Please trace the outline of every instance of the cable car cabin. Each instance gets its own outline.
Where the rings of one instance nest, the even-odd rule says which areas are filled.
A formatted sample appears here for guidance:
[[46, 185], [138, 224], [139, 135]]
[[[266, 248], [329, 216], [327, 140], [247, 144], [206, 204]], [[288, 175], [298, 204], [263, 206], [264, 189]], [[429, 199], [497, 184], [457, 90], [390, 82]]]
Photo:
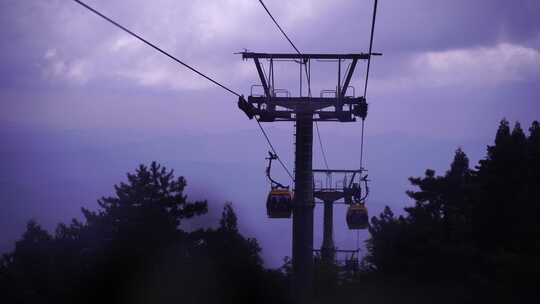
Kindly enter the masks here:
[[273, 187], [268, 195], [267, 202], [267, 213], [269, 218], [290, 218], [292, 211], [292, 202], [293, 196], [291, 191], [287, 188]]
[[353, 204], [349, 206], [346, 217], [346, 221], [349, 229], [353, 230], [366, 229], [368, 226], [369, 222], [367, 209], [363, 203]]

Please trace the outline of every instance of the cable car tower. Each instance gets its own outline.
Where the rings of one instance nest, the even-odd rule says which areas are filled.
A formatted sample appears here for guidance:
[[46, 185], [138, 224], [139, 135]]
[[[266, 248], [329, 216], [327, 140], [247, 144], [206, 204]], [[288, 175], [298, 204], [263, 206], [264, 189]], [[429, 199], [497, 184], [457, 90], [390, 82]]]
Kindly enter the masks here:
[[[324, 204], [323, 223], [323, 239], [321, 248], [313, 250], [320, 253], [323, 262], [330, 263], [336, 262], [336, 254], [341, 253], [350, 254], [349, 262], [354, 262], [358, 264], [359, 251], [360, 251], [358, 244], [354, 250], [347, 250], [337, 249], [334, 244], [333, 235], [333, 205], [338, 204], [349, 205], [346, 220], [349, 229], [354, 230], [366, 229], [368, 226], [367, 208], [365, 206], [365, 200], [369, 194], [368, 177], [364, 168], [356, 170], [316, 169], [313, 170], [314, 175], [324, 175], [324, 180], [319, 179], [315, 179], [314, 196], [318, 201], [315, 202]], [[333, 177], [337, 175], [343, 178], [336, 180]]]
[[[362, 197], [358, 196], [360, 188], [352, 183], [340, 191], [314, 191], [313, 172], [313, 122], [333, 121], [338, 122], [354, 122], [358, 118], [362, 119], [362, 144], [364, 122], [367, 115], [368, 104], [365, 99], [367, 88], [371, 57], [382, 54], [372, 52], [375, 20], [378, 0], [374, 1], [369, 53], [335, 54], [306, 54], [299, 51], [282, 29], [261, 0], [258, 0], [281, 32], [298, 53], [255, 53], [246, 51], [241, 53], [243, 60], [254, 60], [263, 90], [261, 94], [253, 94], [254, 85], [248, 99], [164, 50], [83, 2], [79, 0], [73, 1], [181, 65], [230, 93], [238, 97], [238, 107], [251, 119], [255, 118], [273, 153], [270, 154], [267, 176], [271, 182], [272, 189], [267, 201], [269, 216], [275, 218], [285, 218], [290, 216], [289, 206], [293, 215], [293, 247], [292, 251], [293, 277], [293, 286], [297, 303], [309, 303], [313, 274], [313, 209], [315, 205], [315, 196], [325, 202], [325, 218], [330, 214], [334, 202], [342, 197], [351, 202], [347, 217], [347, 223], [350, 229], [365, 229], [367, 214]], [[275, 122], [288, 121], [295, 122], [295, 133], [296, 141], [294, 178], [280, 160], [260, 122]], [[313, 60], [337, 61], [338, 73], [335, 89], [321, 91], [319, 97], [313, 97], [311, 93], [311, 64]], [[274, 88], [274, 63], [278, 61], [293, 61], [300, 65], [300, 85], [299, 96], [292, 97], [288, 90]], [[281, 185], [270, 177], [271, 160], [278, 160], [294, 181], [294, 196], [288, 187]], [[354, 88], [349, 85], [359, 60], [367, 60], [367, 69], [363, 96], [356, 97]], [[261, 59], [269, 62], [269, 76], [266, 75]], [[323, 248], [333, 248], [333, 240], [326, 238], [326, 244]], [[349, 63], [342, 79], [342, 66], [345, 61]], [[307, 95], [303, 94], [303, 82], [305, 78], [307, 87]], [[325, 235], [332, 222], [328, 226], [325, 220]], [[363, 170], [361, 160], [359, 173], [361, 177]], [[341, 170], [327, 170], [329, 174]], [[367, 184], [367, 176], [363, 179]], [[361, 144], [361, 159], [363, 149]]]
[[[257, 70], [262, 89], [261, 94], [254, 94], [253, 89], [258, 86], [252, 86], [252, 92], [246, 101], [244, 96], [239, 97], [238, 106], [250, 120], [254, 118], [261, 122], [291, 121], [295, 123], [295, 139], [294, 196], [292, 204], [293, 218], [292, 239], [293, 287], [297, 295], [297, 302], [303, 302], [310, 297], [313, 272], [313, 211], [315, 203], [312, 162], [313, 158], [312, 152], [313, 140], [313, 122], [354, 122], [358, 118], [365, 120], [368, 106], [364, 96], [354, 97], [354, 89], [349, 85], [359, 60], [368, 60], [373, 54], [368, 53], [344, 54], [310, 54], [288, 53], [255, 53], [246, 51], [241, 53], [243, 60], [253, 60]], [[318, 97], [312, 97], [310, 84], [311, 74], [311, 64], [313, 60], [330, 60], [336, 62], [338, 72], [335, 90], [323, 90]], [[291, 96], [290, 91], [274, 88], [274, 65], [276, 61], [296, 61], [300, 66], [300, 85], [299, 96]], [[342, 63], [350, 63], [342, 79]], [[270, 74], [266, 75], [262, 61], [267, 61]], [[307, 97], [303, 93], [303, 81], [307, 81]]]

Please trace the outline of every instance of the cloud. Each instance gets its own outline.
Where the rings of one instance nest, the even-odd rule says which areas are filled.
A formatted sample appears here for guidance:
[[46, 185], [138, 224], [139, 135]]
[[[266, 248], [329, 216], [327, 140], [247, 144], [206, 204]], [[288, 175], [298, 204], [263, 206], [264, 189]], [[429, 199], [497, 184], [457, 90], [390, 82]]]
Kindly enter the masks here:
[[420, 55], [413, 64], [419, 69], [426, 66], [429, 70], [435, 77], [434, 81], [443, 83], [443, 84], [466, 81], [476, 83], [499, 83], [505, 81], [518, 81], [527, 79], [530, 74], [536, 72], [540, 66], [540, 51], [522, 46], [503, 43], [490, 48], [480, 48], [460, 50], [454, 50], [439, 52], [430, 52]]
[[[19, 5], [10, 8], [21, 14], [23, 10], [31, 10], [34, 22], [19, 22], [15, 28], [24, 39], [34, 40], [37, 48], [42, 48], [39, 65], [47, 79], [66, 81], [70, 83], [83, 84], [90, 82], [133, 81], [140, 86], [181, 90], [203, 90], [214, 85], [146, 46], [140, 41], [120, 31], [83, 8], [71, 2], [53, 0], [46, 3]], [[212, 77], [235, 86], [249, 78], [257, 79], [251, 67], [247, 67], [234, 52], [246, 47], [268, 51], [275, 44], [282, 46], [281, 51], [290, 51], [290, 47], [283, 39], [258, 2], [250, 0], [194, 1], [157, 0], [151, 2], [139, 0], [111, 2], [89, 0], [88, 4], [182, 60]], [[332, 5], [332, 1], [316, 1], [303, 0], [292, 3], [266, 3], [274, 15], [286, 28], [292, 28], [306, 20], [316, 18]], [[47, 32], [47, 39], [35, 39], [36, 24], [43, 24], [39, 30]]]
[[42, 67], [43, 74], [46, 78], [53, 79], [57, 79], [69, 81], [69, 82], [79, 84], [84, 84], [93, 76], [88, 62], [84, 60], [77, 59], [68, 61], [60, 57], [56, 49], [48, 49], [43, 56], [44, 60]]
[[540, 77], [540, 50], [515, 44], [501, 43], [490, 47], [481, 47], [441, 51], [425, 52], [411, 56], [398, 77], [392, 77], [384, 79], [375, 79], [373, 85], [376, 90], [431, 87], [468, 86], [492, 86], [504, 83], [528, 81]]
[[48, 50], [47, 50], [44, 56], [44, 59], [48, 59], [47, 60], [55, 57], [57, 53], [56, 49], [50, 49]]
[[[213, 85], [100, 19], [72, 1], [50, 0], [31, 2], [9, 1], [2, 5], [0, 24], [10, 25], [0, 28], [4, 37], [13, 37], [4, 49], [7, 56], [0, 58], [0, 64], [12, 66], [11, 70], [19, 69], [29, 63], [42, 69], [36, 73], [12, 73], [20, 77], [30, 78], [41, 73], [50, 79], [79, 84], [104, 83], [111, 85], [129, 82], [144, 88], [167, 88], [177, 90], [205, 90]], [[446, 84], [456, 81], [453, 73], [462, 72], [464, 80], [485, 70], [480, 64], [492, 65], [483, 61], [468, 68], [463, 66], [465, 58], [480, 57], [484, 59], [482, 52], [500, 45], [531, 47], [524, 39], [538, 32], [538, 19], [535, 14], [540, 6], [533, 1], [526, 0], [522, 6], [512, 6], [501, 0], [481, 0], [481, 4], [460, 0], [452, 3], [414, 0], [406, 3], [382, 2], [379, 10], [375, 41], [375, 49], [386, 54], [375, 66], [373, 80], [394, 86]], [[253, 0], [203, 0], [195, 1], [159, 0], [121, 0], [115, 1], [87, 0], [89, 4], [198, 69], [234, 88], [249, 89], [248, 83], [258, 81], [251, 63], [242, 61], [234, 52], [247, 48], [253, 51], [284, 52], [292, 51], [258, 2]], [[265, 1], [266, 5], [302, 51], [321, 52], [331, 51], [345, 52], [366, 50], [373, 1], [319, 0], [298, 0], [294, 1]], [[314, 80], [333, 83], [333, 72], [314, 75]], [[525, 77], [521, 69], [511, 72], [512, 79]], [[377, 71], [389, 75], [402, 75], [391, 78], [377, 79]], [[403, 56], [404, 61], [397, 64], [391, 62], [391, 56]], [[493, 66], [505, 71], [509, 68], [494, 62]], [[453, 67], [446, 70], [440, 68], [446, 61]], [[280, 69], [280, 81], [289, 77]], [[502, 74], [497, 69], [489, 78]], [[25, 47], [11, 48], [11, 44]], [[496, 79], [507, 79], [507, 74]], [[55, 52], [44, 56], [50, 49]], [[35, 57], [35, 63], [27, 59]]]
[[110, 44], [110, 50], [112, 53], [125, 52], [133, 51], [137, 49], [142, 45], [136, 38], [129, 36], [122, 35], [116, 39], [111, 43]]

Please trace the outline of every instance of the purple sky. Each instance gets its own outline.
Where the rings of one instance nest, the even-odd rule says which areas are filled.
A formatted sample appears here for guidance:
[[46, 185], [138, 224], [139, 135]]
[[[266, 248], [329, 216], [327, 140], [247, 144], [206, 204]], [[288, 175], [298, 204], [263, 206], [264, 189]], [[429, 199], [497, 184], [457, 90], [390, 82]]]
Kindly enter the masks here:
[[[290, 252], [290, 220], [267, 220], [264, 201], [268, 186], [264, 176], [266, 145], [255, 124], [236, 108], [236, 98], [106, 23], [70, 0], [23, 1], [5, 0], [0, 3], [0, 141], [0, 252], [9, 249], [30, 217], [51, 228], [60, 221], [80, 216], [80, 206], [95, 208], [97, 197], [111, 194], [113, 184], [125, 180], [125, 172], [133, 170], [137, 164], [157, 160], [187, 177], [191, 198], [209, 198], [212, 211], [205, 221], [216, 223], [223, 201], [232, 201], [239, 214], [241, 230], [259, 239], [268, 265], [275, 266]], [[498, 123], [504, 116], [512, 122], [519, 120], [526, 128], [540, 114], [540, 3], [536, 0], [509, 1], [505, 0], [447, 1], [431, 0], [383, 1], [379, 1], [374, 51], [385, 53], [373, 61], [368, 100], [371, 106], [366, 128], [366, 165], [373, 181], [369, 207], [373, 216], [387, 204], [398, 210], [409, 202], [403, 191], [409, 189], [407, 177], [422, 175], [426, 167], [445, 172], [456, 148], [462, 146], [474, 163], [485, 154], [485, 146], [491, 144]], [[88, 0], [87, 3], [235, 90], [246, 94], [258, 80], [253, 64], [232, 53], [245, 49], [263, 52], [293, 52], [256, 0], [153, 1], [131, 0]], [[367, 52], [373, 1], [311, 0], [280, 1], [266, 0], [266, 4], [302, 52]], [[320, 123], [321, 133], [331, 167], [349, 168], [358, 166], [360, 124]], [[265, 125], [276, 147], [287, 164], [293, 167], [293, 127], [289, 122]], [[313, 92], [334, 88], [336, 75], [333, 63], [314, 63]], [[357, 234], [346, 231], [342, 207], [335, 208], [336, 244], [342, 248], [352, 247]], [[276, 67], [277, 86], [297, 93], [296, 66], [281, 64]], [[359, 66], [351, 84], [361, 91], [365, 66]], [[316, 213], [316, 246], [320, 246], [320, 207]], [[322, 167], [321, 154], [315, 142], [315, 167]], [[284, 172], [275, 170], [277, 176], [286, 181]]]

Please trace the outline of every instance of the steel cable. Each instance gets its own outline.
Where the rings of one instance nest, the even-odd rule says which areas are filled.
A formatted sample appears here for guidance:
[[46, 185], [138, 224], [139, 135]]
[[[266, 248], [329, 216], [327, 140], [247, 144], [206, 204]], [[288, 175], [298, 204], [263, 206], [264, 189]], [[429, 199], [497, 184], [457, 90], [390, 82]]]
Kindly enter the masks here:
[[[79, 0], [72, 0], [74, 1], [90, 11], [134, 37], [168, 57], [174, 61], [182, 65], [195, 73], [211, 82], [227, 91], [232, 94], [238, 97], [242, 97], [242, 95], [229, 88], [208, 76], [174, 56], [167, 52], [128, 29], [120, 24], [91, 7], [85, 3]], [[274, 154], [278, 155], [277, 151], [272, 144], [266, 132], [260, 123], [258, 119], [256, 119], [257, 123], [269, 146]], [[278, 161], [285, 170], [291, 179], [294, 180], [292, 175], [286, 166], [281, 159], [277, 156]]]

